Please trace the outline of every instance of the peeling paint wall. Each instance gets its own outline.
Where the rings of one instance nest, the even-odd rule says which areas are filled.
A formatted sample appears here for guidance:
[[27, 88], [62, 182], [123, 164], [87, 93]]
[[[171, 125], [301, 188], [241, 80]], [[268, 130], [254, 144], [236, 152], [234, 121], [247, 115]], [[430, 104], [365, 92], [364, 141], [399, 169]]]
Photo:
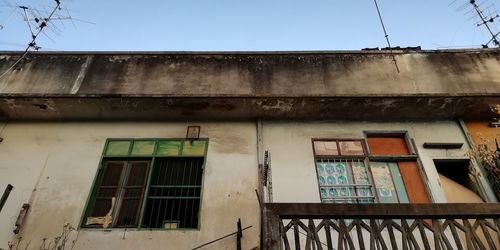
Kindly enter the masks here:
[[[264, 149], [270, 151], [272, 159], [272, 171], [273, 193], [274, 202], [321, 202], [318, 187], [312, 144], [311, 138], [363, 138], [363, 131], [369, 130], [384, 131], [407, 131], [415, 141], [423, 169], [427, 176], [429, 189], [434, 202], [447, 202], [445, 194], [441, 186], [439, 176], [433, 162], [434, 159], [463, 159], [468, 148], [464, 135], [459, 125], [454, 121], [420, 122], [363, 122], [341, 121], [296, 122], [276, 121], [266, 121], [263, 126], [264, 134]], [[456, 150], [432, 149], [423, 149], [423, 142], [455, 142], [464, 143], [463, 148]]]
[[[88, 123], [9, 123], [0, 135], [5, 139], [0, 145], [0, 187], [10, 183], [15, 186], [0, 216], [0, 248], [7, 248], [7, 242], [11, 239], [14, 222], [23, 203], [31, 203], [31, 208], [20, 235], [23, 237], [20, 250], [30, 243], [29, 249], [37, 249], [43, 238], [51, 238], [59, 235], [66, 221], [77, 227], [96, 173], [106, 138], [181, 138], [185, 136], [187, 125], [201, 125], [201, 137], [210, 138], [204, 174], [203, 195], [201, 206], [201, 230], [154, 231], [130, 229], [126, 231], [115, 229], [106, 231], [98, 230], [79, 230], [75, 249], [154, 249], [163, 248], [190, 249], [235, 231], [238, 218], [242, 219], [243, 226], [254, 226], [244, 232], [243, 249], [250, 249], [259, 245], [259, 213], [258, 202], [254, 191], [257, 187], [257, 168], [255, 123], [249, 122], [204, 122], [188, 123], [184, 122], [156, 123]], [[204, 249], [235, 249], [235, 238], [231, 237]]]

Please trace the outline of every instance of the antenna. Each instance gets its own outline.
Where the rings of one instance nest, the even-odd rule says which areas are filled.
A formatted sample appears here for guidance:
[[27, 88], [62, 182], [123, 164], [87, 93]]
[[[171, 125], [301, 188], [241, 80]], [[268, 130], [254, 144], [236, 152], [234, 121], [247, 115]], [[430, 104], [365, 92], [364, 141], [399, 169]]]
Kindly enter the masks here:
[[[480, 1], [472, 0], [466, 0], [468, 1], [459, 6], [456, 10], [461, 12], [465, 12], [464, 15], [468, 16], [468, 20], [474, 20], [476, 27], [484, 26], [487, 31], [491, 37], [491, 39], [485, 43], [481, 45], [484, 48], [488, 48], [490, 44], [496, 47], [500, 48], [500, 37], [499, 39], [500, 32], [495, 31], [496, 29], [495, 20], [500, 17], [496, 10], [494, 3], [490, 3], [490, 0], [484, 0]], [[457, 0], [454, 0], [449, 4], [450, 6], [457, 2]]]
[[[60, 0], [55, 0], [56, 4], [56, 5], [52, 11], [47, 18], [40, 22], [39, 26], [37, 27], [35, 31], [33, 31], [30, 26], [30, 30], [32, 38], [30, 42], [29, 42], [24, 52], [20, 58], [0, 76], [0, 80], [2, 78], [11, 70], [23, 59], [24, 59], [30, 50], [31, 49], [38, 50], [41, 48], [36, 44], [36, 40], [38, 37], [48, 25], [51, 20], [51, 19], [54, 14], [59, 8], [60, 4], [61, 6]], [[29, 7], [23, 6], [17, 6], [23, 10], [26, 10]], [[26, 11], [22, 12], [26, 14]]]
[[[497, 37], [500, 33], [500, 32], [493, 32], [492, 28], [489, 23], [494, 23], [495, 19], [499, 17], [499, 15], [497, 14], [493, 16], [491, 15], [488, 16], [484, 14], [484, 13], [476, 2], [475, 0], [470, 0], [470, 3], [473, 7], [477, 15], [480, 19], [480, 22], [476, 24], [477, 28], [484, 25], [488, 31], [491, 36], [491, 38], [487, 43], [483, 44], [483, 48], [488, 48], [489, 43], [493, 43], [495, 46], [500, 48], [500, 43]], [[491, 5], [487, 7], [486, 7], [489, 11], [490, 6], [493, 6]]]
[[374, 0], [375, 5], [379, 18], [381, 25], [383, 29], [387, 44], [388, 44], [388, 46], [392, 60], [398, 73], [400, 73], [399, 67], [398, 66], [397, 61], [393, 52], [389, 38], [389, 36], [385, 27], [382, 17], [377, 1], [378, 0]]
[[[23, 60], [30, 51], [37, 51], [42, 48], [37, 44], [37, 40], [41, 34], [50, 40], [55, 43], [54, 39], [49, 36], [46, 31], [49, 31], [58, 36], [62, 33], [60, 28], [56, 26], [54, 20], [59, 20], [60, 24], [64, 20], [73, 20], [86, 23], [95, 24], [91, 22], [80, 19], [76, 19], [71, 16], [67, 8], [65, 10], [68, 16], [62, 16], [58, 13], [63, 10], [61, 6], [61, 0], [54, 0], [55, 6], [49, 10], [44, 9], [40, 10], [27, 5], [13, 5], [5, 0], [1, 0], [6, 4], [0, 7], [4, 7], [13, 8], [13, 14], [16, 10], [20, 12], [22, 19], [26, 24], [30, 34], [30, 40], [20, 58], [4, 72], [0, 76], [1, 79], [18, 64]], [[0, 31], [4, 26], [0, 24]]]

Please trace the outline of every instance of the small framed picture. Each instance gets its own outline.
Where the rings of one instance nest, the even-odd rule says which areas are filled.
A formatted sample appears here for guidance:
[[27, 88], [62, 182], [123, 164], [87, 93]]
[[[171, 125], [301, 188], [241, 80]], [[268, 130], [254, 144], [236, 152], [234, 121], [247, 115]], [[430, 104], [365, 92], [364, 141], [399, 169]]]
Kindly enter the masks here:
[[188, 126], [186, 137], [188, 139], [199, 139], [200, 131], [200, 126]]

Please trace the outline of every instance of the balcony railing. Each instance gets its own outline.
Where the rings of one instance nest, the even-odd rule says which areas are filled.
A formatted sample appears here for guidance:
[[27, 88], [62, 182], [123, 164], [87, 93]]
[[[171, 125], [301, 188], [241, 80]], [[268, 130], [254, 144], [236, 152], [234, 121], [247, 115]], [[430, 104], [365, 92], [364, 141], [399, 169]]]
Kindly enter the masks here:
[[264, 235], [263, 249], [270, 249], [371, 249], [405, 249], [500, 249], [500, 204], [332, 204], [310, 203], [265, 203], [264, 208]]

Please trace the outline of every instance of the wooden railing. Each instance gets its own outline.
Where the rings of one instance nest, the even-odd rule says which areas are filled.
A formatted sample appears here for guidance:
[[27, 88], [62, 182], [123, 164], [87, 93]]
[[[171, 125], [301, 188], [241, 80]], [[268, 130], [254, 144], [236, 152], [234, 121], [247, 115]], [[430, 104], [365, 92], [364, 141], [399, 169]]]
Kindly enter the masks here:
[[263, 249], [336, 249], [340, 250], [349, 249], [405, 249], [500, 249], [500, 204], [332, 204], [310, 203], [266, 203], [263, 207]]

